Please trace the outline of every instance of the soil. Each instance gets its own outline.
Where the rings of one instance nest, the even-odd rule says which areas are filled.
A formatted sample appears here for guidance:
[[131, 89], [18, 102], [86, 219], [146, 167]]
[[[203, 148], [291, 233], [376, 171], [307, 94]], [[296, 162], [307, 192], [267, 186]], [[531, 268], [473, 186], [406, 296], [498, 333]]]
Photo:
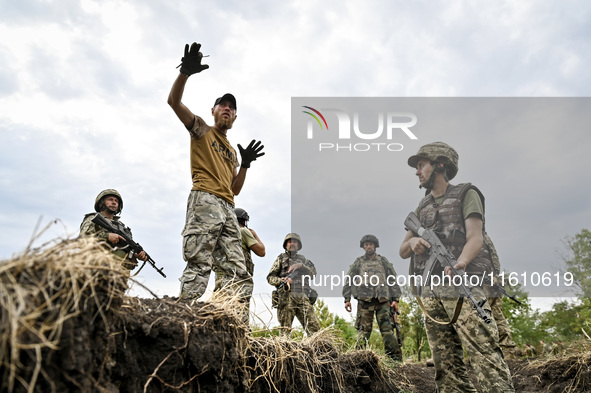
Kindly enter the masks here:
[[[34, 392], [255, 392], [415, 392], [426, 393], [435, 392], [434, 369], [423, 364], [384, 365], [375, 353], [364, 351], [342, 353], [331, 342], [317, 343], [312, 351], [323, 353], [325, 370], [311, 374], [305, 370], [322, 366], [306, 364], [306, 357], [281, 359], [288, 372], [282, 375], [273, 375], [268, 366], [261, 367], [259, 357], [269, 357], [265, 352], [276, 348], [257, 349], [247, 338], [248, 333], [235, 317], [212, 304], [195, 302], [191, 305], [169, 299], [148, 299], [126, 298], [117, 313], [109, 317], [111, 326], [107, 329], [102, 319], [93, 317], [89, 312], [64, 324], [59, 350], [44, 351], [43, 371], [36, 381]], [[591, 370], [588, 362], [582, 363], [582, 354], [576, 356], [537, 360], [508, 361], [514, 377], [516, 392], [591, 392]], [[14, 392], [26, 392], [24, 385], [16, 383]], [[326, 366], [326, 358], [335, 360], [331, 366]], [[265, 346], [265, 338], [253, 339]], [[293, 346], [306, 346], [294, 341]], [[312, 362], [318, 357], [310, 356]], [[26, 355], [22, 360], [26, 364]]]
[[[533, 393], [546, 392], [550, 393], [575, 392], [591, 392], [591, 366], [589, 362], [591, 358], [591, 353], [579, 353], [568, 356], [533, 359], [507, 360], [507, 362], [512, 374], [515, 391], [519, 393]], [[434, 380], [435, 376], [435, 369], [422, 364], [404, 364], [400, 370], [413, 385], [412, 393], [436, 393]]]
[[[175, 299], [141, 299], [123, 296], [126, 278], [114, 262], [104, 261], [97, 256], [93, 244], [77, 243], [0, 266], [0, 392], [53, 392], [140, 393], [165, 392], [282, 393], [435, 392], [434, 369], [423, 364], [392, 364], [370, 351], [344, 352], [333, 335], [323, 331], [301, 341], [275, 337], [254, 337], [243, 323], [233, 301], [186, 302]], [[557, 357], [508, 361], [517, 392], [591, 392], [591, 352], [587, 343], [581, 346], [582, 350]], [[67, 254], [73, 262], [61, 264]], [[104, 258], [112, 258], [108, 252]]]

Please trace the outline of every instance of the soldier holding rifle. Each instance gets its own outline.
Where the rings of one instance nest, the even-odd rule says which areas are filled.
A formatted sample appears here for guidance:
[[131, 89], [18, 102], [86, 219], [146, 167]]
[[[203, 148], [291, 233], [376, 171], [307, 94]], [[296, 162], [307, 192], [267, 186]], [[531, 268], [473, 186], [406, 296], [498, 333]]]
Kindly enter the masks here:
[[[452, 259], [440, 258], [433, 260], [435, 244], [431, 244], [412, 230], [408, 230], [401, 245], [399, 253], [403, 259], [411, 258], [410, 273], [423, 277], [426, 270], [431, 275], [451, 276], [453, 272], [470, 277], [490, 276], [492, 264], [489, 252], [483, 241], [484, 227], [484, 198], [478, 189], [469, 183], [454, 185], [449, 183], [458, 172], [458, 154], [453, 148], [441, 141], [422, 146], [417, 153], [408, 159], [408, 165], [416, 169], [421, 188], [426, 188], [427, 193], [414, 213], [421, 227], [417, 232], [434, 234], [444, 246], [444, 251]], [[464, 349], [467, 354], [481, 392], [514, 392], [511, 376], [498, 343], [498, 331], [481, 285], [475, 285], [468, 288], [456, 285], [449, 280], [442, 281], [442, 285], [432, 286], [422, 281], [421, 296], [417, 298], [423, 306], [426, 328], [436, 370], [436, 383], [438, 392], [477, 392], [469, 377], [464, 361]], [[450, 264], [442, 265], [441, 260], [450, 260]]]

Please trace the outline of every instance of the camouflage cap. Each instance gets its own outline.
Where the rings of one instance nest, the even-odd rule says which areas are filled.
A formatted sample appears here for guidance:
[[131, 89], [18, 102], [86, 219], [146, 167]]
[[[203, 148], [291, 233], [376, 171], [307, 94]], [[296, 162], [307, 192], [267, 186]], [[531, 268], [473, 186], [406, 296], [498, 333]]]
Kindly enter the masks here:
[[298, 251], [302, 249], [303, 245], [300, 236], [296, 233], [290, 233], [286, 235], [286, 236], [283, 243], [283, 248], [286, 249], [286, 245], [288, 240], [297, 240], [299, 244]]
[[434, 142], [421, 147], [417, 153], [408, 159], [408, 165], [415, 169], [420, 159], [428, 159], [434, 162], [443, 163], [446, 167], [446, 173], [449, 180], [453, 179], [456, 175], [458, 171], [458, 166], [459, 156], [455, 149], [443, 142]]
[[122, 211], [123, 205], [123, 200], [120, 194], [117, 190], [113, 189], [105, 189], [98, 194], [95, 200], [94, 208], [96, 212], [100, 212], [100, 204], [103, 198], [110, 195], [115, 196], [118, 198], [119, 202], [118, 210], [116, 214], [120, 213]]

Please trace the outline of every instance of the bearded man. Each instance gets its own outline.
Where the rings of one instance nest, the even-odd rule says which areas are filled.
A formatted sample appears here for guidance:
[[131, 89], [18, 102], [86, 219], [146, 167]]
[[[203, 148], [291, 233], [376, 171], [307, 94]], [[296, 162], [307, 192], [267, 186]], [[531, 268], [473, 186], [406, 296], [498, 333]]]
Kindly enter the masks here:
[[[236, 117], [237, 106], [235, 97], [228, 93], [216, 99], [211, 110], [215, 122], [213, 126], [208, 126], [202, 118], [192, 113], [181, 101], [186, 83], [190, 76], [210, 67], [201, 63], [202, 55], [199, 44], [193, 43], [190, 48], [187, 44], [179, 73], [168, 96], [168, 103], [190, 134], [190, 158], [193, 186], [188, 199], [185, 228], [182, 232], [183, 240], [183, 255], [187, 264], [181, 277], [181, 299], [198, 299], [206, 290], [215, 255], [224, 280], [222, 286], [232, 294], [238, 294], [243, 303], [252, 295], [253, 281], [245, 266], [241, 243], [241, 237], [234, 207], [234, 196], [239, 194], [243, 186], [250, 163], [266, 153], [261, 152], [263, 145], [253, 139], [246, 149], [238, 144], [241, 156], [241, 164], [238, 163], [236, 152], [227, 138], [227, 132], [231, 129]], [[248, 322], [248, 312], [243, 318]]]

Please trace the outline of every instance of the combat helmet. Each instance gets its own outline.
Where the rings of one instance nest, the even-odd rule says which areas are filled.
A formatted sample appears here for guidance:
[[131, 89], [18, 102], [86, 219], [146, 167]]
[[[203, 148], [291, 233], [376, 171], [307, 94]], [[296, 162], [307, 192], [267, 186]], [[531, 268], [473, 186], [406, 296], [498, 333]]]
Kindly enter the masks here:
[[416, 155], [411, 156], [408, 160], [408, 165], [413, 168], [416, 168], [419, 160], [425, 158], [436, 163], [443, 163], [445, 167], [445, 172], [446, 180], [449, 181], [455, 177], [458, 171], [458, 164], [459, 156], [455, 149], [443, 142], [435, 142], [422, 146], [419, 150]]
[[283, 248], [286, 249], [286, 245], [288, 240], [293, 240], [293, 239], [297, 240], [299, 244], [298, 251], [302, 249], [303, 245], [300, 236], [296, 233], [290, 233], [286, 235], [286, 236], [283, 243]]
[[371, 234], [367, 234], [363, 236], [360, 241], [360, 247], [363, 248], [365, 242], [370, 242], [374, 244], [376, 249], [377, 248], [379, 247], [379, 241], [377, 237]]
[[235, 213], [238, 220], [249, 221], [249, 216], [248, 214], [244, 209], [240, 208], [235, 208]]
[[119, 201], [118, 210], [115, 214], [119, 214], [122, 210], [123, 206], [123, 200], [120, 194], [117, 190], [113, 189], [105, 189], [98, 194], [95, 200], [94, 208], [96, 212], [100, 212], [100, 205], [103, 198], [107, 196], [115, 196], [117, 197]]

